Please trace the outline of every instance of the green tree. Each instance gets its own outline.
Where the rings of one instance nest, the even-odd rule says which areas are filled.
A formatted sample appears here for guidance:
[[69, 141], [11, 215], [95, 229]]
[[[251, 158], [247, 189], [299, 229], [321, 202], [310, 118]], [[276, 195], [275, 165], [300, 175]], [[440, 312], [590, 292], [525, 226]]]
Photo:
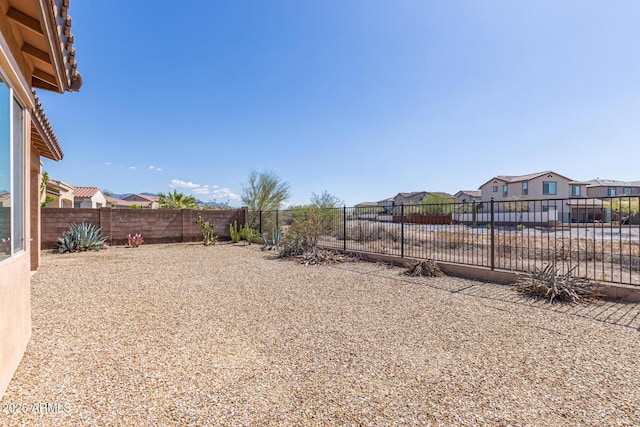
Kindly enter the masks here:
[[161, 209], [193, 209], [198, 207], [197, 199], [191, 196], [188, 196], [182, 193], [178, 193], [174, 188], [173, 193], [164, 194], [162, 193], [158, 193], [159, 199], [158, 201]]
[[53, 200], [54, 202], [54, 198], [48, 195], [46, 195], [46, 187], [49, 181], [49, 179], [48, 172], [44, 171], [43, 171], [42, 175], [42, 179], [40, 185], [40, 199], [41, 201], [40, 206], [43, 207], [47, 207]]
[[270, 211], [280, 209], [282, 205], [290, 196], [290, 186], [288, 182], [284, 181], [271, 171], [258, 173], [255, 171], [251, 171], [248, 178], [248, 183], [243, 185], [243, 189], [241, 198], [250, 211], [249, 226], [254, 229], [258, 226], [259, 214], [260, 211]]
[[325, 190], [319, 195], [315, 193], [312, 193], [311, 200], [311, 204], [321, 209], [326, 208], [336, 208], [344, 205], [344, 201], [337, 197], [329, 193]]
[[443, 193], [430, 193], [421, 200], [422, 209], [421, 209], [424, 214], [431, 215], [444, 215], [452, 213], [454, 199], [450, 195]]

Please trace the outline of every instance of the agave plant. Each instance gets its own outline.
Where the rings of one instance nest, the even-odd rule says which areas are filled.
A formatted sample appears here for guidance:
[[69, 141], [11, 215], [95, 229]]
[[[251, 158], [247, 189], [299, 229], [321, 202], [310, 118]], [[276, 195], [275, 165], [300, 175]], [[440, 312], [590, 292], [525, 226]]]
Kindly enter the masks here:
[[274, 227], [271, 238], [265, 238], [265, 244], [262, 249], [263, 250], [265, 251], [276, 250], [278, 249], [282, 241], [282, 233], [279, 229]]
[[573, 275], [577, 265], [565, 272], [560, 272], [555, 262], [551, 262], [542, 269], [535, 267], [533, 272], [530, 275], [521, 277], [517, 283], [519, 291], [529, 296], [548, 300], [551, 303], [557, 301], [573, 303], [582, 302], [587, 302], [601, 297], [600, 289], [600, 285], [583, 278], [577, 277]]
[[101, 235], [101, 228], [89, 223], [82, 223], [80, 224], [72, 224], [69, 230], [65, 231], [61, 237], [57, 241], [57, 247], [56, 249], [58, 253], [75, 252], [79, 251], [96, 250], [103, 248], [106, 238]]

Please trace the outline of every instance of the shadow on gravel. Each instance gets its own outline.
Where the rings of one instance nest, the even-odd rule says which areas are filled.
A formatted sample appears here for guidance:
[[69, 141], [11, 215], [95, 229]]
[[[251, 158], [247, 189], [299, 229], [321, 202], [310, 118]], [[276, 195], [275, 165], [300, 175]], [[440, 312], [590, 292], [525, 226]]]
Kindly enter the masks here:
[[[332, 265], [328, 267], [361, 274], [387, 278], [400, 283], [414, 284], [418, 283], [436, 289], [456, 294], [466, 295], [484, 299], [488, 301], [497, 301], [537, 308], [619, 326], [634, 329], [640, 332], [640, 304], [610, 301], [601, 301], [587, 304], [551, 303], [526, 297], [516, 291], [513, 286], [477, 281], [449, 276], [437, 277], [408, 277], [402, 275], [403, 268], [372, 263], [346, 263], [344, 264]], [[498, 307], [489, 306], [490, 308], [499, 309]]]

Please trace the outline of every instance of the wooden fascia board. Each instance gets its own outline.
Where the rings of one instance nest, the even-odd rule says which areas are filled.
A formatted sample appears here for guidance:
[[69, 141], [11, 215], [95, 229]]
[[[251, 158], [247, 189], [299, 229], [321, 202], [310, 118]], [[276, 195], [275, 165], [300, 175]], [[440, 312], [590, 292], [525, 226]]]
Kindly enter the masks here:
[[51, 0], [40, 0], [38, 1], [42, 18], [43, 29], [46, 35], [47, 44], [51, 53], [51, 62], [56, 73], [57, 89], [58, 93], [63, 93], [70, 88], [67, 80], [67, 76], [64, 59], [64, 53], [61, 48], [61, 42], [59, 34], [59, 29], [57, 20], [54, 14], [54, 6]]

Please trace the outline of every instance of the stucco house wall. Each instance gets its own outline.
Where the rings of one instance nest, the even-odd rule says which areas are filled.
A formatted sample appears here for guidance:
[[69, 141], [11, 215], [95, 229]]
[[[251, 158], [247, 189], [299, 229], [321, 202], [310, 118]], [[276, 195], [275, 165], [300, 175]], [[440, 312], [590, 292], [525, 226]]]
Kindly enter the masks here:
[[[39, 261], [40, 227], [40, 208], [41, 156], [60, 161], [63, 154], [34, 90], [39, 89], [61, 93], [80, 89], [82, 77], [76, 72], [75, 52], [72, 48], [73, 38], [70, 33], [71, 19], [68, 15], [68, 2], [48, 0], [3, 1], [0, 10], [0, 143], [2, 150], [0, 170], [7, 172], [0, 180], [0, 188], [11, 203], [2, 206], [0, 230], [5, 239], [0, 256], [0, 399], [3, 395], [22, 358], [31, 334], [30, 279], [32, 270], [37, 269]], [[42, 31], [33, 31], [36, 25]], [[33, 57], [33, 52], [43, 52]]]

